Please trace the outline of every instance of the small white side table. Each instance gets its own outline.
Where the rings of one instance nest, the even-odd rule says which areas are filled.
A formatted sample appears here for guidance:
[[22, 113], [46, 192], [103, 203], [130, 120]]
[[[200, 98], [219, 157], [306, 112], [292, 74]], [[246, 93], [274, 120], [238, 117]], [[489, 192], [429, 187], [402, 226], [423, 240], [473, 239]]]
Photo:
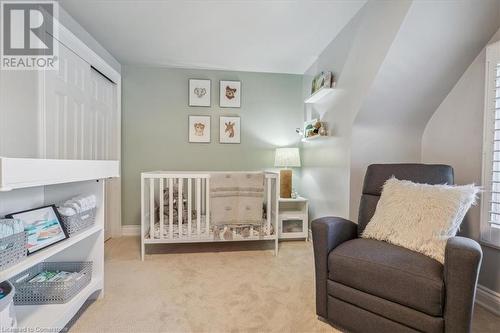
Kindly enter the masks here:
[[279, 198], [279, 216], [278, 220], [279, 224], [279, 239], [294, 239], [301, 238], [308, 239], [308, 200], [300, 196], [294, 199], [290, 198]]

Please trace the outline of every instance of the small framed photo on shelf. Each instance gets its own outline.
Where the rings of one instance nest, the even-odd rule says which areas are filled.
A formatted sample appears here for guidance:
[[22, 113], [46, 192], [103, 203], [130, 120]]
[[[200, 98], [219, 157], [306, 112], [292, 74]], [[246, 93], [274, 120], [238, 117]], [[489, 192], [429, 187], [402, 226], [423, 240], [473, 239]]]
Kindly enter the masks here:
[[27, 234], [28, 241], [27, 246], [28, 255], [68, 238], [68, 234], [65, 227], [61, 221], [61, 219], [55, 205], [50, 205], [42, 207], [15, 213], [7, 215], [7, 217], [21, 220], [24, 224], [24, 228]]
[[314, 77], [311, 86], [311, 94], [313, 94], [323, 88], [333, 88], [335, 85], [334, 77], [332, 72], [321, 72], [321, 73]]
[[220, 107], [237, 108], [241, 107], [241, 81], [226, 81], [220, 80]]
[[226, 116], [220, 116], [220, 126], [219, 130], [220, 132], [219, 136], [220, 140], [220, 143], [236, 144], [240, 144], [241, 134], [241, 124], [240, 117]]
[[210, 143], [211, 133], [210, 134], [211, 126], [211, 116], [189, 116], [189, 143]]
[[211, 107], [211, 80], [207, 79], [189, 79], [189, 106], [196, 106]]

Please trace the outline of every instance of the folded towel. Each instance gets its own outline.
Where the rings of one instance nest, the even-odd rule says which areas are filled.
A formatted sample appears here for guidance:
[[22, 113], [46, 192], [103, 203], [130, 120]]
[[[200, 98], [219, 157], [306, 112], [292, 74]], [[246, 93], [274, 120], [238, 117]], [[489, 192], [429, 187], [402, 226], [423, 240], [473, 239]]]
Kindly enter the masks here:
[[58, 208], [59, 213], [64, 216], [72, 216], [78, 213], [84, 212], [92, 209], [97, 206], [97, 200], [95, 195], [90, 195], [86, 196], [78, 196], [66, 201], [61, 205]]
[[[21, 220], [15, 219], [0, 219], [0, 239], [2, 239], [18, 233], [24, 232], [24, 226]], [[5, 250], [9, 245], [10, 244], [6, 244], [2, 246], [0, 246], [0, 250]]]

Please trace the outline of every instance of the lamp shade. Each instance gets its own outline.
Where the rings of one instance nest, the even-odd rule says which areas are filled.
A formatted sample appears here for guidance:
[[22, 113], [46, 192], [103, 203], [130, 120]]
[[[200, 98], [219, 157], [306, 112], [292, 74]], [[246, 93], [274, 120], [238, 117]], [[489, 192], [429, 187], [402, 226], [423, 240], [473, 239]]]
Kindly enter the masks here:
[[275, 158], [275, 167], [299, 167], [301, 166], [300, 159], [299, 148], [278, 148], [276, 149]]

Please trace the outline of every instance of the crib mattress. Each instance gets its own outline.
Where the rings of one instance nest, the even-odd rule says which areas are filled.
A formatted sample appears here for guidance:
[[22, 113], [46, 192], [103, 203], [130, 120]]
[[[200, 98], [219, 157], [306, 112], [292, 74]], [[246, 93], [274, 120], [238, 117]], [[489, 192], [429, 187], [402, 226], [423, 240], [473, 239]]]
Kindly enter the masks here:
[[[207, 232], [205, 215], [200, 217], [200, 234], [198, 234], [196, 229], [197, 223], [196, 219], [193, 219], [191, 225], [191, 236], [188, 232], [188, 223], [182, 223], [180, 228], [176, 220], [173, 225], [173, 239], [177, 239], [181, 238], [186, 239], [192, 238], [197, 239], [230, 240], [234, 240], [261, 237], [269, 234], [268, 233], [267, 220], [263, 219], [261, 226], [215, 226], [210, 223], [208, 232]], [[165, 220], [163, 228], [163, 238], [170, 239], [170, 230], [168, 220]], [[154, 226], [153, 239], [160, 239], [160, 222], [155, 222]], [[274, 229], [271, 224], [269, 235], [274, 235]]]

